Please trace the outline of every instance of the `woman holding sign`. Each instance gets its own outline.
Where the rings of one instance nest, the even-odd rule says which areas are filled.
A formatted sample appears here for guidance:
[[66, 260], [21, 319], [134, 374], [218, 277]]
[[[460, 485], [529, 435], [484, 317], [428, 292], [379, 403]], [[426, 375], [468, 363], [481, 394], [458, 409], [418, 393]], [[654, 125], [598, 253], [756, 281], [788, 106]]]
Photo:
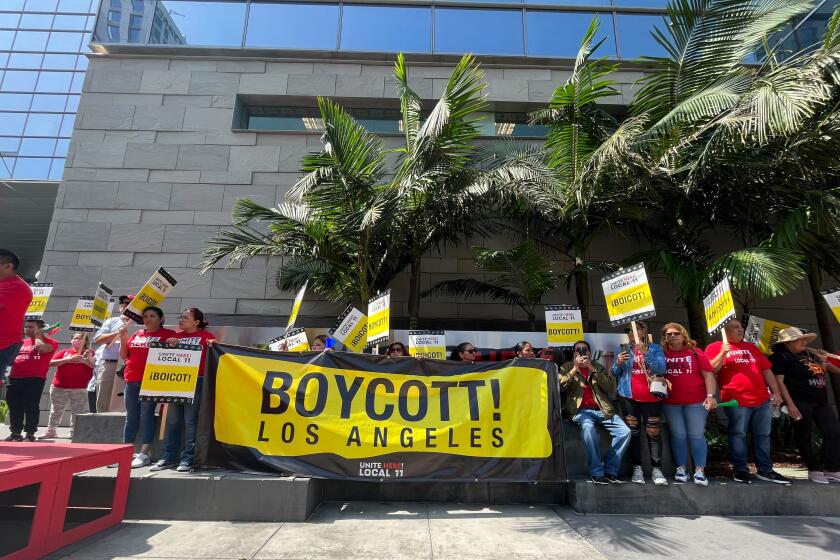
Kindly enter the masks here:
[[140, 401], [139, 395], [149, 351], [149, 344], [155, 342], [163, 342], [177, 335], [174, 331], [163, 327], [164, 314], [159, 307], [147, 307], [142, 314], [143, 328], [129, 337], [127, 329], [121, 329], [120, 354], [125, 364], [124, 373], [125, 387], [124, 394], [126, 413], [123, 442], [133, 444], [139, 430], [141, 434], [141, 451], [135, 454], [131, 466], [137, 468], [149, 465], [150, 461], [148, 454], [149, 448], [153, 441], [155, 422], [154, 417], [156, 402]]
[[190, 472], [194, 459], [196, 427], [202, 390], [204, 372], [208, 345], [216, 339], [212, 332], [206, 330], [207, 323], [203, 312], [196, 308], [187, 308], [180, 314], [178, 322], [179, 330], [174, 337], [170, 337], [166, 342], [171, 345], [183, 344], [201, 346], [201, 356], [195, 393], [192, 404], [172, 403], [167, 404], [166, 425], [162, 456], [149, 470], [156, 471], [174, 467], [181, 442], [181, 431], [184, 430], [184, 448], [177, 466], [177, 472]]
[[50, 367], [57, 367], [50, 391], [50, 413], [46, 430], [43, 434], [37, 435], [38, 439], [49, 439], [57, 437], [57, 428], [65, 409], [69, 405], [71, 412], [70, 426], [71, 430], [70, 438], [75, 424], [76, 416], [86, 411], [88, 400], [87, 390], [88, 384], [93, 376], [93, 367], [95, 363], [94, 352], [88, 347], [86, 334], [78, 332], [73, 335], [70, 348], [60, 350], [54, 354], [50, 362]]
[[688, 482], [689, 476], [687, 470], [689, 447], [695, 470], [693, 479], [695, 484], [707, 487], [708, 481], [704, 473], [708, 449], [705, 434], [706, 419], [709, 410], [714, 409], [717, 405], [714, 395], [716, 391], [716, 383], [713, 368], [704, 353], [698, 349], [695, 341], [690, 339], [685, 328], [677, 323], [667, 323], [662, 330], [662, 344], [665, 351], [666, 377], [671, 384], [670, 394], [665, 402], [664, 410], [670, 430], [672, 451], [676, 465], [675, 480], [680, 483]]

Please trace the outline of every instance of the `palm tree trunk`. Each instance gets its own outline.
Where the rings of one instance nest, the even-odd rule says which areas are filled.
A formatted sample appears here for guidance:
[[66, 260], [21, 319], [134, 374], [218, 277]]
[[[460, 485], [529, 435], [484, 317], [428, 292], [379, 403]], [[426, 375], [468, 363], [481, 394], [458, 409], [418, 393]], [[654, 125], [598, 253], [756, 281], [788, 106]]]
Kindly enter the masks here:
[[826, 303], [821, 293], [822, 275], [819, 265], [816, 262], [810, 261], [808, 271], [808, 280], [815, 311], [818, 328], [823, 347], [829, 351], [833, 351], [835, 348], [832, 330], [834, 323], [834, 319], [833, 314]]
[[710, 339], [708, 334], [703, 304], [697, 297], [687, 298], [685, 306], [687, 311], [689, 331], [691, 335], [700, 345], [704, 347], [709, 343]]
[[420, 270], [422, 257], [419, 255], [415, 255], [411, 264], [409, 295], [408, 307], [409, 315], [409, 329], [417, 329], [419, 325], [420, 288]]
[[582, 323], [584, 328], [584, 332], [594, 332], [595, 330], [589, 322], [589, 297], [590, 293], [588, 281], [588, 271], [577, 271], [573, 273], [575, 285], [575, 292], [577, 303], [581, 311]]

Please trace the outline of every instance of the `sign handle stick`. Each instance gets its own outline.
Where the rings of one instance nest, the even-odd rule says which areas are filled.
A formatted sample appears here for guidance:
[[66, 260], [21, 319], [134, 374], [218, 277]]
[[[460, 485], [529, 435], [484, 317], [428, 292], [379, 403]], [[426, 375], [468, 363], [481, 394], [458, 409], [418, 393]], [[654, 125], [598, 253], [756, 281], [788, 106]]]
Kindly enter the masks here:
[[631, 329], [634, 336], [634, 340], [636, 345], [643, 343], [641, 342], [639, 338], [636, 321], [631, 321]]
[[721, 335], [723, 343], [724, 343], [728, 344], [728, 340], [726, 332], [724, 328], [721, 328]]
[[169, 409], [169, 404], [163, 404], [160, 419], [159, 440], [163, 440], [165, 435], [166, 422]]

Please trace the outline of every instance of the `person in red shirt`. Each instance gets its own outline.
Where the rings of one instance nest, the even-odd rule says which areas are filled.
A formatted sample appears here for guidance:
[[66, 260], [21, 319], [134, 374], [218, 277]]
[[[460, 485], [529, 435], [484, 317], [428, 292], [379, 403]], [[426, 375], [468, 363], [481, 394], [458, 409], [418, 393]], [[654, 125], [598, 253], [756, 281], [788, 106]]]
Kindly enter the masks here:
[[174, 467], [181, 441], [181, 432], [183, 428], [185, 438], [184, 447], [176, 471], [181, 472], [190, 472], [194, 458], [196, 429], [208, 346], [215, 341], [215, 336], [206, 329], [207, 323], [203, 312], [196, 308], [186, 308], [179, 317], [179, 331], [166, 342], [172, 345], [183, 344], [201, 346], [201, 357], [195, 393], [192, 404], [172, 403], [167, 404], [166, 425], [162, 457], [150, 470], [161, 470]]
[[790, 484], [789, 480], [773, 470], [770, 445], [771, 423], [771, 407], [779, 407], [782, 403], [779, 387], [768, 359], [755, 344], [744, 341], [744, 329], [739, 320], [733, 319], [724, 326], [728, 342], [718, 341], [712, 343], [706, 348], [705, 353], [716, 373], [721, 391], [721, 402], [736, 400], [739, 407], [728, 407], [724, 409], [728, 419], [729, 448], [734, 480], [741, 483], [751, 483], [750, 475], [747, 469], [747, 430], [751, 432], [756, 461], [758, 479], [781, 484]]
[[[51, 359], [59, 344], [56, 340], [47, 337], [43, 331], [45, 324], [41, 319], [26, 320], [24, 331], [26, 337], [12, 367], [6, 400], [9, 408], [11, 434], [5, 441], [36, 441], [35, 433], [38, 426], [40, 411], [39, 405]], [[26, 438], [22, 437], [22, 431], [26, 432]]]
[[139, 431], [141, 431], [141, 448], [132, 461], [132, 468], [142, 467], [150, 464], [148, 452], [154, 437], [156, 403], [148, 401], [141, 401], [139, 397], [140, 389], [149, 352], [149, 344], [156, 342], [162, 343], [176, 335], [175, 331], [163, 327], [164, 313], [159, 307], [147, 307], [142, 314], [144, 328], [129, 336], [127, 330], [121, 330], [120, 354], [125, 363], [124, 374], [125, 385], [124, 394], [126, 413], [123, 442], [133, 444]]
[[6, 370], [13, 362], [21, 346], [25, 313], [28, 308], [33, 296], [29, 285], [16, 274], [21, 260], [13, 253], [5, 249], [0, 249], [0, 386], [5, 383]]
[[677, 323], [667, 323], [662, 330], [662, 345], [665, 353], [666, 377], [670, 384], [670, 393], [664, 404], [664, 411], [669, 427], [673, 455], [676, 466], [675, 481], [681, 483], [688, 482], [689, 475], [687, 471], [689, 444], [691, 449], [691, 456], [695, 466], [694, 483], [701, 486], [708, 486], [708, 481], [704, 473], [707, 456], [707, 442], [705, 438], [705, 428], [708, 411], [718, 406], [715, 398], [716, 386], [713, 368], [703, 352], [697, 349], [695, 340], [690, 339], [684, 327]]
[[77, 415], [85, 412], [88, 404], [87, 387], [93, 375], [93, 368], [95, 364], [95, 356], [93, 350], [88, 348], [86, 334], [78, 332], [73, 335], [70, 348], [60, 350], [53, 355], [50, 366], [57, 368], [50, 391], [50, 401], [51, 409], [46, 431], [38, 436], [38, 439], [49, 439], [57, 437], [57, 428], [65, 409], [69, 404], [71, 411], [70, 427], [71, 431], [71, 438]]

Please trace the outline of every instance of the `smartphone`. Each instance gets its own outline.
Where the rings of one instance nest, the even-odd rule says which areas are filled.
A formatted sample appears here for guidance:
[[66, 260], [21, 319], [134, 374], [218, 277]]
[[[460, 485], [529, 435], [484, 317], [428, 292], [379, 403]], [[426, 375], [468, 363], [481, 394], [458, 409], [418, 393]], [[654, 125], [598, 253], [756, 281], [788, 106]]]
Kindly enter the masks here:
[[619, 345], [622, 353], [623, 352], [629, 353], [630, 347], [631, 346], [627, 343], [623, 343]]
[[576, 349], [576, 353], [580, 356], [585, 356], [586, 354], [586, 349], [581, 347]]

